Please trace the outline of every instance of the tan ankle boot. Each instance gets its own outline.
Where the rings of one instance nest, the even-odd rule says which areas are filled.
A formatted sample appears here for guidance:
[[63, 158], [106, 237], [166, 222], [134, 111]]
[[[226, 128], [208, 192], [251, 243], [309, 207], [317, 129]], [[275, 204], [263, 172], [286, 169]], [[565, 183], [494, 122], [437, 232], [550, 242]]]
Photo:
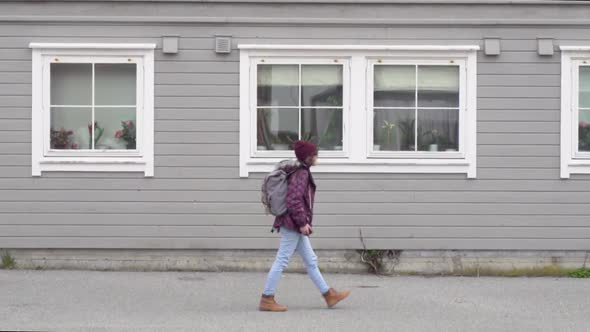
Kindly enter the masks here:
[[337, 291], [332, 288], [330, 288], [327, 292], [323, 294], [323, 295], [327, 304], [329, 308], [331, 308], [344, 299], [349, 296], [351, 290], [347, 290], [340, 292]]
[[260, 311], [281, 312], [287, 311], [287, 306], [283, 306], [275, 302], [274, 295], [262, 295], [260, 303], [259, 308]]

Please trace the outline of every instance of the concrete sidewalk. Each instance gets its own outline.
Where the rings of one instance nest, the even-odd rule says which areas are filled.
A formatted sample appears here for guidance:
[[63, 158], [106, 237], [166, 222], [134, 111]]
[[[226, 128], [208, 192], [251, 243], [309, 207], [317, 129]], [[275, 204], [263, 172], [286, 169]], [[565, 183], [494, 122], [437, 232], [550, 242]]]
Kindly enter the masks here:
[[290, 307], [288, 313], [261, 313], [256, 310], [265, 275], [261, 273], [122, 272], [3, 270], [0, 274], [0, 330], [99, 331], [394, 331], [590, 331], [590, 280], [542, 278], [379, 277], [367, 275], [325, 275], [328, 282], [336, 288], [351, 288], [353, 292], [350, 298], [333, 310], [326, 309], [321, 298], [304, 274], [285, 274], [276, 299]]

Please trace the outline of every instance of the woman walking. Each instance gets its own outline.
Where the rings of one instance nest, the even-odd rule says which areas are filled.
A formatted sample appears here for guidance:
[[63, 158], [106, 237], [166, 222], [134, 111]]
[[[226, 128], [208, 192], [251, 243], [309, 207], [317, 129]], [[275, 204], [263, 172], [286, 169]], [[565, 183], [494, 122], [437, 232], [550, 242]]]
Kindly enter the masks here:
[[312, 233], [313, 206], [316, 187], [310, 169], [317, 161], [317, 147], [312, 143], [304, 141], [296, 141], [293, 146], [299, 165], [295, 169], [285, 170], [289, 173], [293, 172], [288, 179], [288, 187], [286, 201], [288, 212], [283, 215], [276, 217], [273, 227], [279, 231], [281, 235], [280, 245], [274, 262], [268, 274], [265, 286], [260, 303], [259, 310], [264, 311], [282, 312], [287, 310], [287, 306], [279, 305], [274, 299], [275, 291], [283, 271], [287, 266], [292, 255], [297, 251], [304, 261], [308, 275], [323, 296], [329, 308], [331, 308], [349, 295], [350, 291], [339, 292], [328, 286], [319, 270], [317, 263], [317, 257], [312, 247], [309, 237]]

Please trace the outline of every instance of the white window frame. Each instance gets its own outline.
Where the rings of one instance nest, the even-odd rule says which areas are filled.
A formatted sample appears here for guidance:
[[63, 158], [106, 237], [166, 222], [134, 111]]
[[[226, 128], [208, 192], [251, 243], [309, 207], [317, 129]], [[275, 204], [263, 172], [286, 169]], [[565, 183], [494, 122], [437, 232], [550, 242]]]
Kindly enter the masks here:
[[579, 115], [578, 109], [579, 103], [579, 66], [590, 66], [590, 46], [560, 46], [561, 52], [561, 111], [560, 146], [561, 150], [560, 159], [560, 176], [564, 179], [570, 178], [570, 174], [590, 174], [590, 152], [579, 152], [578, 137]]
[[[155, 44], [111, 44], [95, 43], [91, 44], [73, 43], [30, 43], [33, 52], [32, 59], [32, 176], [41, 176], [43, 172], [58, 171], [87, 172], [143, 172], [146, 177], [152, 177], [154, 173], [154, 56]], [[93, 151], [63, 150], [50, 150], [49, 134], [50, 124], [50, 63], [91, 63], [98, 60], [102, 63], [137, 63], [137, 96], [136, 105], [137, 145], [135, 150], [97, 150]]]
[[[314, 57], [310, 59], [305, 57], [276, 57], [272, 58], [256, 57], [250, 57], [250, 65], [253, 69], [250, 76], [250, 86], [257, 87], [257, 65], [341, 65], [343, 69], [343, 94], [342, 107], [321, 107], [324, 108], [342, 108], [343, 116], [343, 149], [336, 151], [321, 151], [322, 158], [344, 158], [348, 156], [348, 147], [349, 143], [347, 139], [346, 130], [348, 126], [347, 120], [349, 115], [349, 91], [350, 87], [349, 74], [350, 65], [347, 58]], [[293, 151], [262, 151], [257, 149], [257, 140], [252, 138], [251, 143], [252, 158], [280, 158], [284, 159], [293, 157]], [[253, 94], [250, 99], [250, 109], [254, 110], [250, 114], [251, 133], [256, 133], [257, 129], [257, 109], [262, 108], [266, 108], [271, 109], [276, 107], [270, 106], [257, 106], [257, 92], [255, 88], [249, 91]], [[319, 108], [317, 107], [303, 107], [299, 104], [300, 114], [302, 108]], [[285, 108], [296, 108], [289, 106], [285, 106]], [[299, 88], [301, 93], [301, 85]]]
[[[250, 173], [268, 172], [282, 159], [293, 157], [293, 153], [275, 153], [267, 150], [263, 156], [256, 152], [256, 124], [255, 111], [256, 97], [255, 62], [264, 59], [265, 64], [283, 59], [331, 59], [346, 62], [349, 66], [348, 77], [344, 77], [343, 98], [345, 106], [343, 118], [344, 126], [344, 151], [339, 156], [330, 151], [320, 151], [320, 164], [314, 168], [316, 172], [325, 173], [457, 173], [466, 174], [468, 178], [476, 178], [476, 153], [477, 111], [476, 107], [477, 45], [395, 45], [239, 45], [240, 53], [240, 160], [239, 177], [248, 177]], [[376, 153], [372, 151], [372, 115], [370, 111], [372, 81], [371, 62], [379, 59], [393, 63], [403, 62], [417, 64], [453, 62], [460, 65], [460, 151], [455, 153], [439, 152], [415, 152], [411, 155], [392, 152]]]
[[[367, 98], [369, 118], [367, 122], [368, 127], [367, 132], [367, 149], [369, 158], [383, 158], [390, 159], [394, 158], [439, 159], [461, 159], [465, 158], [465, 138], [466, 130], [462, 130], [465, 126], [466, 114], [465, 110], [467, 109], [466, 100], [466, 59], [455, 60], [441, 59], [375, 59], [368, 59], [367, 82]], [[456, 152], [404, 151], [375, 151], [373, 134], [374, 126], [374, 69], [376, 65], [403, 65], [422, 66], [426, 65], [433, 66], [445, 66], [450, 65], [459, 67], [459, 105], [458, 109], [459, 127], [459, 150]], [[413, 107], [400, 107], [400, 109], [420, 109], [417, 104]], [[442, 109], [440, 106], [435, 109]], [[415, 92], [417, 97], [418, 91]]]

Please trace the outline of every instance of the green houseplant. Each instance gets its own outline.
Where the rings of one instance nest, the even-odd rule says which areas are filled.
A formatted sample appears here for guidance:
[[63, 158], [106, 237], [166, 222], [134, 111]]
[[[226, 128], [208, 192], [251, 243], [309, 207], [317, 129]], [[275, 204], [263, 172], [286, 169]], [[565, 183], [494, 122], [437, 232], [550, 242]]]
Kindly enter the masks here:
[[[98, 146], [98, 142], [101, 138], [104, 132], [104, 128], [100, 127], [96, 121], [94, 123], [94, 146]], [[92, 149], [92, 133], [93, 131], [92, 124], [88, 124], [88, 129], [90, 138], [89, 139], [89, 149]]]
[[396, 134], [397, 130], [397, 126], [394, 122], [384, 121], [384, 123], [381, 128], [383, 129], [383, 140], [384, 146], [382, 147], [386, 150], [396, 150], [396, 146], [397, 136]]
[[431, 140], [431, 144], [429, 146], [429, 151], [439, 151], [439, 145], [441, 136], [438, 131], [437, 129], [434, 129], [430, 131]]
[[408, 117], [403, 120], [398, 122], [398, 126], [400, 129], [401, 139], [400, 150], [414, 150], [415, 144], [414, 142], [415, 138], [415, 132], [414, 128], [415, 124], [415, 119], [411, 119]]

